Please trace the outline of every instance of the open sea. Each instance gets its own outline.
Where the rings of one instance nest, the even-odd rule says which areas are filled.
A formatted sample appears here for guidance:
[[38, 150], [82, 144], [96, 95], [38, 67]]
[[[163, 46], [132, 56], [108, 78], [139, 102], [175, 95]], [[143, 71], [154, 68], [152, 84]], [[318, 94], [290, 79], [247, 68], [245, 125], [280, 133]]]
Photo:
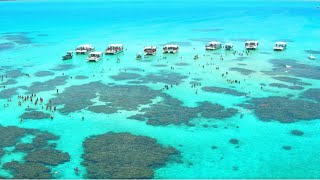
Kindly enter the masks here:
[[[141, 0], [74, 0], [70, 1], [34, 0], [28, 1], [0, 1], [0, 178], [175, 178], [320, 178], [320, 43], [320, 2], [304, 1], [274, 1], [252, 0], [248, 1], [174, 0], [153, 1]], [[104, 52], [108, 44], [124, 44], [125, 51], [117, 55], [104, 55], [100, 62], [90, 63], [86, 62], [87, 55], [74, 55], [71, 60], [61, 60], [64, 54], [82, 44], [93, 44], [97, 51]], [[206, 52], [204, 46], [210, 41], [234, 44], [234, 51], [219, 50]], [[137, 60], [135, 55], [151, 44], [158, 47], [156, 56]], [[176, 54], [162, 54], [162, 47], [166, 44], [178, 44], [181, 50]], [[246, 52], [244, 46], [246, 40], [259, 40], [258, 50]], [[284, 51], [272, 51], [276, 41], [288, 42], [288, 48]], [[308, 58], [311, 54], [315, 56], [315, 61]], [[197, 53], [199, 58], [193, 59]]]

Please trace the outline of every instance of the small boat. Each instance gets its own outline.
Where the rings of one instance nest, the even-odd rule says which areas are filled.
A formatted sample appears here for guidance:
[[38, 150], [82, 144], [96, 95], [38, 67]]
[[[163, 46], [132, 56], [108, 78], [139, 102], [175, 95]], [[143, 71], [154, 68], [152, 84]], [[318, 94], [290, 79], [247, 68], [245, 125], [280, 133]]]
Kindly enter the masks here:
[[136, 56], [137, 61], [138, 60], [141, 60], [142, 58], [142, 53], [138, 53]]
[[144, 48], [144, 55], [147, 56], [152, 56], [156, 55], [157, 49], [155, 46], [148, 46]]
[[315, 60], [317, 58], [315, 56], [311, 55], [308, 57], [310, 60]]
[[179, 46], [177, 45], [165, 45], [163, 48], [163, 53], [166, 54], [168, 53], [175, 54], [179, 52]]
[[93, 52], [89, 53], [89, 55], [87, 59], [88, 62], [98, 62], [101, 58], [103, 55], [103, 53], [101, 52]]
[[245, 48], [248, 50], [256, 50], [258, 48], [259, 44], [259, 42], [257, 41], [246, 41], [245, 44]]
[[286, 49], [287, 47], [287, 43], [285, 42], [276, 42], [273, 49], [275, 50], [273, 51], [282, 51]]
[[76, 54], [85, 54], [89, 52], [91, 52], [95, 50], [95, 47], [89, 44], [82, 44], [84, 45], [80, 45], [76, 48], [75, 52], [76, 50]]
[[222, 46], [221, 42], [211, 42], [207, 43], [207, 45], [205, 47], [206, 50], [217, 50], [222, 48]]
[[113, 55], [118, 54], [122, 52], [123, 52], [124, 48], [125, 47], [121, 44], [110, 44], [107, 48], [105, 52], [105, 54], [109, 54]]
[[225, 50], [232, 50], [233, 48], [233, 44], [229, 43], [226, 43], [225, 46]]
[[63, 61], [64, 60], [68, 60], [73, 58], [73, 51], [67, 51], [66, 55], [62, 56]]

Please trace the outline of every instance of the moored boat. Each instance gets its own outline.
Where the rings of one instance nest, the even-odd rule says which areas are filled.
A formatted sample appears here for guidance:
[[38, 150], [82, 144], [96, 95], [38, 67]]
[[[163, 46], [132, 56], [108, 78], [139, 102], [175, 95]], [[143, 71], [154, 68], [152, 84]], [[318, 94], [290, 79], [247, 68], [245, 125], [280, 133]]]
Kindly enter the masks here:
[[87, 61], [92, 62], [96, 62], [100, 60], [102, 58], [103, 54], [102, 52], [92, 52], [90, 53], [89, 54], [89, 55], [87, 59]]
[[165, 45], [163, 48], [163, 53], [166, 54], [168, 53], [175, 54], [179, 52], [179, 46], [177, 45]]
[[308, 59], [309, 58], [311, 60], [315, 60], [317, 58], [313, 55], [309, 55]]
[[258, 48], [259, 44], [259, 42], [257, 41], [246, 41], [245, 44], [245, 48], [248, 50], [256, 50]]
[[79, 45], [76, 49], [76, 51], [75, 49], [76, 54], [85, 54], [89, 52], [91, 52], [95, 50], [95, 47], [93, 45], [87, 44], [82, 44], [84, 45]]
[[144, 48], [144, 55], [147, 56], [152, 56], [156, 55], [157, 49], [155, 46], [148, 46]]
[[228, 43], [226, 44], [225, 45], [225, 50], [232, 50], [233, 48], [233, 44], [229, 43]]
[[222, 48], [222, 46], [221, 42], [209, 42], [205, 47], [206, 50], [217, 50]]
[[73, 51], [67, 51], [66, 55], [62, 56], [63, 61], [64, 60], [68, 60], [73, 58]]
[[275, 51], [282, 51], [286, 49], [287, 47], [287, 43], [285, 42], [276, 42], [273, 48]]
[[123, 52], [124, 48], [125, 47], [121, 44], [110, 44], [107, 48], [105, 52], [105, 54], [109, 54], [113, 55], [118, 54], [122, 52]]
[[142, 58], [142, 53], [137, 53], [136, 58], [137, 60], [141, 60]]

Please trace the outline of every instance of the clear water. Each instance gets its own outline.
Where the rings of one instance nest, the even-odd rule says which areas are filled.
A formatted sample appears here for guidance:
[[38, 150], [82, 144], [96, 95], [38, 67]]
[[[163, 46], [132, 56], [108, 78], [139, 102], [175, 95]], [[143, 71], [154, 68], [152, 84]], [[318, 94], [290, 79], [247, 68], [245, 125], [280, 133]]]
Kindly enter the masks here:
[[[184, 84], [165, 92], [178, 99], [188, 106], [195, 106], [197, 102], [206, 101], [215, 102], [227, 107], [232, 107], [248, 99], [241, 97], [236, 97], [228, 95], [199, 92], [196, 96], [194, 89], [188, 84], [192, 78], [202, 78], [202, 86], [230, 87], [220, 75], [233, 67], [239, 67], [238, 63], [245, 63], [247, 68], [257, 72], [247, 77], [237, 72], [230, 72], [229, 78], [245, 78], [247, 82], [237, 86], [238, 90], [251, 93], [253, 97], [284, 96], [291, 94], [298, 96], [301, 91], [268, 87], [268, 91], [261, 91], [259, 83], [279, 82], [260, 72], [271, 70], [272, 66], [268, 59], [293, 59], [304, 64], [319, 66], [319, 61], [308, 60], [306, 50], [320, 50], [320, 23], [319, 25], [320, 10], [315, 7], [320, 3], [303, 1], [219, 1], [215, 2], [207, 0], [197, 1], [135, 1], [81, 1], [75, 0], [66, 2], [56, 1], [30, 1], [0, 2], [0, 33], [21, 33], [31, 39], [31, 43], [17, 44], [12, 49], [0, 50], [0, 65], [12, 66], [30, 74], [49, 69], [61, 64], [72, 64], [76, 66], [74, 69], [56, 72], [55, 76], [65, 74], [70, 76], [83, 75], [91, 77], [86, 80], [69, 79], [66, 85], [59, 86], [60, 91], [67, 87], [97, 80], [107, 83], [114, 82], [109, 76], [119, 74], [119, 70], [131, 67], [139, 67], [150, 73], [166, 70], [170, 71], [170, 66], [179, 62], [187, 62], [191, 66], [176, 67], [174, 71], [189, 76]], [[69, 153], [71, 157], [71, 161], [56, 168], [62, 172], [61, 178], [80, 178], [73, 173], [73, 167], [78, 166], [85, 170], [81, 165], [82, 143], [86, 137], [107, 132], [125, 132], [152, 137], [165, 146], [172, 146], [181, 151], [184, 164], [170, 163], [164, 167], [156, 170], [155, 178], [316, 178], [320, 177], [318, 152], [320, 136], [318, 132], [320, 128], [319, 120], [282, 124], [277, 121], [265, 122], [260, 120], [250, 111], [242, 110], [246, 113], [242, 120], [237, 116], [224, 120], [195, 119], [200, 124], [219, 125], [217, 129], [205, 128], [200, 125], [195, 127], [175, 126], [156, 127], [148, 125], [144, 122], [126, 119], [136, 112], [125, 112], [108, 115], [96, 114], [86, 110], [66, 116], [56, 113], [53, 121], [48, 120], [19, 122], [19, 117], [25, 109], [13, 103], [7, 108], [0, 107], [0, 124], [6, 126], [12, 125], [27, 128], [41, 129], [59, 135], [58, 148]], [[127, 49], [121, 59], [121, 63], [116, 63], [117, 57], [105, 57], [97, 63], [87, 63], [84, 56], [77, 56], [70, 61], [62, 61], [61, 56], [68, 50], [73, 50], [78, 44], [91, 43], [99, 50], [103, 51], [110, 43], [123, 43]], [[219, 50], [217, 55], [201, 57], [196, 61], [192, 60], [195, 54], [205, 55], [204, 44], [210, 40], [216, 40], [233, 43], [236, 50], [243, 51], [244, 39], [256, 39], [260, 41], [260, 49], [241, 62], [233, 60], [234, 56]], [[135, 61], [135, 54], [142, 51], [145, 45], [155, 45], [160, 46], [169, 42], [176, 42], [181, 45], [180, 54], [158, 62], [161, 53], [149, 62]], [[49, 80], [53, 77], [28, 77], [24, 76], [16, 79], [18, 83], [7, 87], [29, 86], [33, 82]], [[273, 52], [272, 47], [276, 40], [288, 40], [289, 48], [283, 52]], [[220, 67], [220, 71], [208, 68], [201, 68], [204, 64], [212, 62], [209, 57], [219, 59], [220, 54], [224, 55], [224, 61], [215, 60], [214, 63]], [[301, 137], [292, 136], [289, 132], [293, 129], [304, 130], [305, 135]], [[237, 149], [227, 141], [232, 138], [240, 139], [241, 148]], [[311, 83], [314, 88], [320, 88], [319, 80], [300, 78], [305, 82]], [[6, 162], [11, 159], [20, 159], [22, 154], [13, 154], [3, 158], [1, 162]], [[46, 99], [53, 97], [55, 90], [38, 93]], [[147, 84], [154, 89], [161, 89], [164, 84]], [[290, 145], [294, 148], [290, 152], [282, 149], [282, 145]], [[155, 68], [153, 64], [166, 64], [168, 60], [169, 67]], [[11, 41], [0, 37], [0, 44]], [[0, 170], [0, 175], [9, 176], [6, 171]], [[212, 145], [218, 146], [218, 150], [211, 150]], [[5, 99], [0, 99], [1, 104], [7, 103]], [[238, 171], [234, 171], [233, 166], [238, 166]], [[86, 117], [85, 121], [81, 121], [82, 116]], [[2, 68], [1, 74], [7, 69]], [[119, 85], [125, 82], [115, 82]], [[13, 97], [14, 103], [18, 99]]]

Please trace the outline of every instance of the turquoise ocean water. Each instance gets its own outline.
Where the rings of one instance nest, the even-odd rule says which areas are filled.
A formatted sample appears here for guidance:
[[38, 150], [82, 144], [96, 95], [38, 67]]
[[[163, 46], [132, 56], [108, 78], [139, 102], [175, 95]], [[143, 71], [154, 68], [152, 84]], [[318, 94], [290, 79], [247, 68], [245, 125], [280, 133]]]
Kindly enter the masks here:
[[[59, 178], [84, 178], [86, 173], [77, 176], [72, 169], [77, 166], [85, 173], [85, 167], [81, 166], [83, 149], [82, 144], [87, 137], [111, 132], [125, 132], [155, 138], [162, 146], [172, 146], [181, 152], [182, 163], [169, 162], [164, 166], [155, 170], [154, 178], [320, 178], [320, 159], [318, 155], [320, 122], [319, 115], [311, 120], [300, 118], [298, 122], [282, 123], [277, 120], [262, 121], [255, 111], [246, 109], [238, 105], [252, 98], [267, 98], [273, 96], [300, 98], [302, 93], [311, 88], [320, 88], [320, 60], [309, 60], [308, 55], [313, 54], [320, 59], [320, 26], [319, 21], [320, 9], [316, 8], [320, 3], [305, 1], [211, 1], [207, 0], [195, 1], [148, 1], [144, 0], [122, 1], [74, 1], [66, 2], [58, 1], [26, 1], [0, 2], [0, 71], [3, 76], [10, 70], [20, 70], [23, 74], [28, 73], [31, 77], [24, 75], [14, 78], [17, 83], [6, 85], [6, 89], [17, 88], [17, 93], [11, 97], [13, 102], [9, 102], [9, 107], [1, 106], [8, 103], [6, 97], [0, 98], [0, 125], [5, 126], [16, 126], [47, 131], [61, 137], [57, 142], [57, 149], [70, 153], [71, 161], [56, 167], [52, 171], [61, 171]], [[229, 108], [236, 108], [240, 113], [222, 120], [218, 119], [196, 118], [191, 121], [196, 125], [191, 127], [184, 124], [176, 125], [156, 126], [150, 125], [143, 121], [127, 119], [137, 111], [123, 111], [107, 115], [94, 113], [85, 109], [65, 115], [58, 111], [54, 113], [54, 120], [27, 120], [20, 124], [19, 116], [24, 113], [27, 105], [17, 106], [18, 96], [28, 94], [21, 86], [29, 86], [35, 82], [44, 82], [62, 74], [72, 77], [80, 75], [90, 77], [82, 80], [68, 78], [65, 83], [36, 94], [46, 99], [54, 98], [57, 87], [62, 94], [65, 88], [97, 81], [126, 85], [128, 81], [117, 81], [109, 77], [118, 74], [127, 68], [141, 68], [144, 72], [135, 72], [143, 76], [150, 74], [158, 74], [164, 71], [178, 73], [187, 77], [177, 86], [163, 92], [182, 101], [184, 106], [195, 107], [200, 102], [208, 101]], [[109, 43], [123, 43], [126, 49], [123, 55], [115, 56], [105, 56], [98, 63], [87, 63], [84, 56], [75, 56], [71, 61], [62, 61], [61, 57], [66, 51], [75, 49], [78, 44], [92, 43], [98, 51], [103, 51]], [[207, 41], [233, 42], [235, 51], [243, 52], [245, 40], [259, 40], [260, 46], [258, 50], [250, 53], [246, 58], [220, 50], [213, 52], [205, 52], [204, 46]], [[234, 89], [241, 92], [250, 93], [251, 97], [239, 96], [201, 91], [201, 87], [192, 88], [190, 82], [196, 78], [203, 86], [213, 86]], [[268, 85], [278, 82], [292, 87], [293, 83], [276, 80], [275, 76], [298, 78], [303, 82], [310, 84], [298, 89], [280, 88]], [[142, 61], [136, 61], [135, 53], [142, 52], [145, 45], [158, 45], [158, 56]], [[180, 44], [180, 51], [178, 55], [167, 56], [164, 60], [161, 51], [161, 46], [168, 43]], [[275, 41], [288, 41], [288, 49], [283, 52], [274, 52], [272, 48]], [[21, 152], [1, 157], [1, 166], [6, 162], [21, 158]], [[160, 90], [166, 84], [154, 82], [143, 83], [153, 90]], [[228, 71], [228, 79], [242, 80], [241, 84], [230, 84], [221, 75]], [[244, 68], [254, 71], [248, 75], [233, 71], [229, 68]], [[51, 70], [60, 65], [74, 65], [73, 68], [60, 71]], [[54, 75], [39, 77], [33, 75], [40, 71], [52, 71]], [[293, 136], [290, 132], [297, 129], [304, 132], [304, 136]], [[228, 141], [233, 138], [238, 139], [240, 148], [236, 148]], [[0, 175], [6, 177], [12, 177], [9, 172], [1, 168]], [[277, 63], [282, 65], [283, 69], [273, 70]], [[200, 54], [199, 60], [192, 60], [195, 54]], [[295, 114], [291, 111], [287, 114], [295, 119]], [[282, 146], [290, 146], [292, 150], [285, 150]], [[167, 65], [162, 67], [156, 67], [157, 63]], [[300, 109], [299, 103], [292, 108]], [[183, 66], [176, 65], [182, 62], [187, 64]], [[267, 84], [262, 90], [261, 83]], [[295, 70], [298, 65], [304, 67]], [[275, 72], [271, 75], [265, 71]], [[213, 151], [212, 146], [219, 147]], [[220, 60], [221, 54], [225, 60]], [[83, 115], [85, 120], [81, 121]]]

